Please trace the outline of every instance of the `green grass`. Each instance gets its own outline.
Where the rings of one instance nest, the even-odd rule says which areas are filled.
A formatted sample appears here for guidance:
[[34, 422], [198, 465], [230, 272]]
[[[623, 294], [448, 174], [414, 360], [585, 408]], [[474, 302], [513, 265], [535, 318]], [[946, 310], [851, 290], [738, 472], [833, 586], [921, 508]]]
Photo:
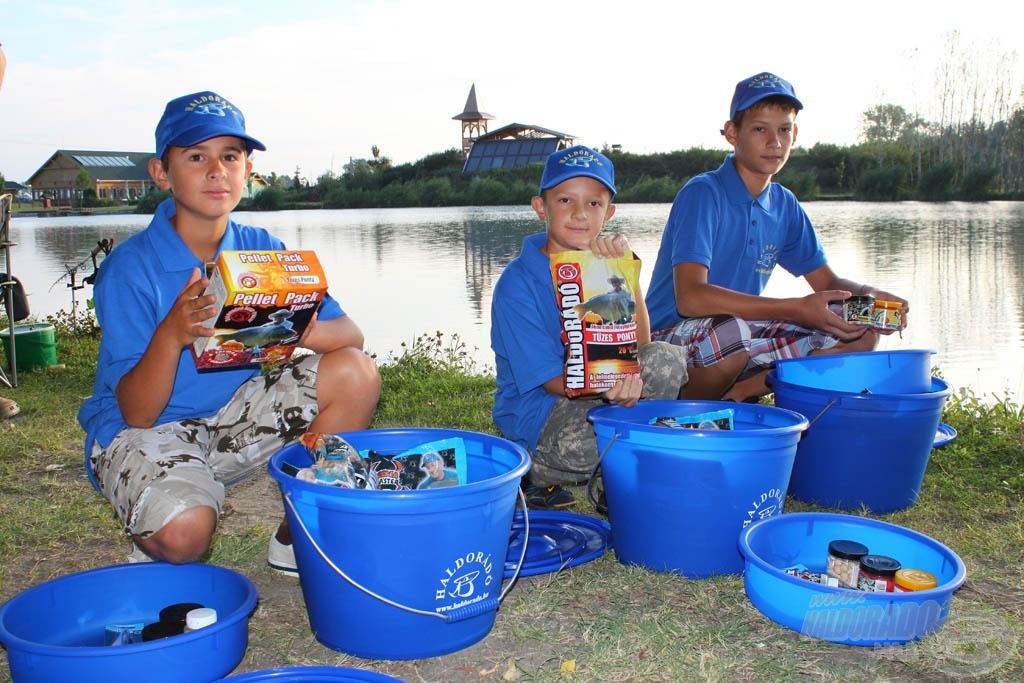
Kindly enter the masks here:
[[[612, 553], [569, 571], [521, 579], [505, 598], [492, 630], [478, 646], [440, 658], [409, 662], [365, 662], [324, 648], [312, 639], [296, 589], [280, 598], [262, 587], [282, 585], [263, 568], [267, 537], [276, 524], [274, 518], [226, 525], [217, 536], [209, 561], [261, 577], [261, 605], [250, 621], [250, 643], [244, 662], [251, 669], [302, 664], [369, 667], [407, 680], [642, 681], [876, 681], [1024, 680], [1024, 524], [1021, 513], [1024, 496], [1024, 411], [1008, 399], [986, 403], [969, 394], [949, 398], [942, 419], [959, 432], [956, 442], [933, 452], [918, 503], [908, 510], [878, 517], [925, 533], [952, 547], [966, 562], [969, 580], [954, 596], [950, 620], [938, 635], [904, 646], [882, 649], [847, 647], [805, 637], [766, 620], [744, 596], [741, 576], [694, 580], [619, 564]], [[58, 354], [64, 369], [19, 373], [19, 388], [0, 392], [19, 401], [24, 414], [0, 424], [0, 599], [5, 600], [30, 585], [73, 571], [123, 561], [125, 541], [106, 503], [91, 489], [82, 467], [82, 434], [74, 416], [82, 399], [91, 392], [99, 336], [66, 317], [58, 321]], [[424, 335], [398, 356], [380, 359], [384, 388], [373, 427], [440, 427], [498, 434], [490, 418], [495, 379], [470, 364], [459, 340], [439, 333]], [[821, 509], [790, 499], [786, 512]], [[575, 489], [582, 512], [592, 512], [582, 487]]]

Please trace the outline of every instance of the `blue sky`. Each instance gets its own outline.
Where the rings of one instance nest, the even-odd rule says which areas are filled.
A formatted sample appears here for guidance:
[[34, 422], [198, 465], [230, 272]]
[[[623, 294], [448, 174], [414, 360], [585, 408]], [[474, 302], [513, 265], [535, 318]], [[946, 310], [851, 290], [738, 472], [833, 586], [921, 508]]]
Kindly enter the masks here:
[[368, 157], [374, 144], [397, 164], [460, 145], [460, 124], [450, 118], [459, 113], [474, 82], [482, 109], [496, 117], [490, 129], [518, 121], [570, 133], [587, 145], [618, 144], [637, 153], [663, 152], [698, 146], [726, 150], [719, 132], [736, 81], [769, 69], [793, 82], [806, 108], [799, 116], [800, 144], [856, 142], [863, 110], [887, 101], [927, 115], [934, 108], [936, 69], [952, 52], [950, 36], [957, 30], [961, 47], [978, 56], [1024, 54], [1024, 37], [1006, 14], [1003, 0], [904, 2], [865, 0], [847, 6], [808, 0], [784, 2], [666, 3], [661, 0], [527, 0], [477, 4], [452, 0], [294, 1], [290, 3], [228, 0], [216, 3], [187, 0], [93, 0], [89, 2], [0, 0], [0, 39], [9, 62], [0, 102], [0, 171], [10, 180], [24, 181], [58, 148], [137, 151], [152, 150], [154, 126], [168, 99], [210, 89], [232, 100], [246, 115], [249, 131], [269, 147], [255, 158], [257, 171], [316, 177], [329, 170], [339, 174], [350, 157]]

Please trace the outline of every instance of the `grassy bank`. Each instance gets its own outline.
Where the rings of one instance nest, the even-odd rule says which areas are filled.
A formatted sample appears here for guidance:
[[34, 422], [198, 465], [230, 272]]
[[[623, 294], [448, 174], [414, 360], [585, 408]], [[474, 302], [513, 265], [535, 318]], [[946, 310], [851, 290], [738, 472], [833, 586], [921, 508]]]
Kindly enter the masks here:
[[[1024, 492], [1024, 413], [1010, 401], [980, 401], [969, 395], [950, 398], [942, 418], [960, 433], [953, 444], [933, 452], [919, 502], [911, 509], [879, 518], [918, 530], [952, 547], [968, 565], [968, 582], [954, 595], [950, 620], [939, 634], [910, 645], [884, 649], [847, 647], [803, 637], [766, 619], [745, 599], [741, 577], [729, 576], [697, 581], [620, 565], [612, 553], [568, 571], [520, 579], [503, 603], [490, 634], [476, 646], [442, 657], [404, 662], [367, 662], [324, 648], [311, 636], [298, 583], [265, 570], [266, 540], [280, 517], [280, 501], [265, 476], [229, 494], [229, 505], [209, 561], [241, 571], [258, 583], [261, 605], [250, 621], [250, 646], [238, 672], [297, 665], [334, 665], [373, 669], [410, 681], [756, 681], [764, 680], [875, 681], [1024, 681], [1024, 522], [1020, 513]], [[82, 399], [91, 392], [98, 336], [58, 334], [58, 355], [63, 368], [19, 373], [19, 388], [0, 392], [19, 401], [23, 414], [0, 425], [0, 602], [37, 583], [75, 571], [123, 562], [127, 546], [107, 505], [89, 486], [82, 467], [82, 435], [74, 417]], [[494, 380], [470, 367], [458, 341], [434, 334], [423, 337], [400, 356], [381, 360], [385, 389], [373, 426], [442, 427], [496, 433], [490, 417]], [[817, 509], [790, 499], [786, 512]], [[9, 680], [5, 656], [0, 654], [0, 681]], [[578, 511], [595, 514], [585, 502]]]

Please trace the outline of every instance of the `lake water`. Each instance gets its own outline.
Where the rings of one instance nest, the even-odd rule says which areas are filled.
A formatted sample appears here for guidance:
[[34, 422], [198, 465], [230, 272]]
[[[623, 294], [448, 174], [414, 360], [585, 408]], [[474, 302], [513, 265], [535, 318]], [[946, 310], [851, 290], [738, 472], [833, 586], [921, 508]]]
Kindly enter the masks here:
[[[1019, 404], [1024, 396], [1024, 298], [1021, 274], [1024, 263], [1024, 202], [969, 204], [814, 202], [804, 205], [817, 227], [835, 272], [906, 297], [912, 304], [908, 330], [883, 340], [880, 349], [935, 349], [935, 365], [955, 389], [968, 388], [984, 399], [1008, 397]], [[482, 370], [494, 368], [489, 346], [489, 311], [493, 286], [504, 266], [519, 252], [523, 236], [543, 228], [529, 207], [466, 207], [380, 210], [318, 210], [235, 214], [238, 221], [264, 226], [282, 238], [289, 248], [315, 250], [327, 272], [332, 292], [365, 332], [369, 350], [385, 358], [422, 334], [458, 335]], [[74, 269], [77, 285], [93, 270], [89, 254], [99, 239], [114, 239], [115, 246], [148, 224], [148, 215], [41, 218], [14, 216], [11, 223], [13, 273], [24, 285], [33, 315], [40, 316], [84, 306], [92, 287], [72, 291], [68, 269]], [[669, 204], [621, 204], [611, 225], [630, 236], [631, 244], [646, 263], [640, 280], [646, 289]], [[796, 297], [809, 292], [805, 282], [777, 269], [765, 294]]]

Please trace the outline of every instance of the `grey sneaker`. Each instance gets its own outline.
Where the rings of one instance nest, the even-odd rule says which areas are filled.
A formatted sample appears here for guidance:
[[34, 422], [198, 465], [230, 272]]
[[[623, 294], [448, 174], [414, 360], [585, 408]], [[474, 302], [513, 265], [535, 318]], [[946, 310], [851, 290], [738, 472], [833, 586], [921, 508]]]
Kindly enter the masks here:
[[284, 544], [277, 540], [276, 536], [271, 536], [268, 551], [268, 565], [275, 571], [283, 574], [298, 577], [298, 571], [294, 553], [294, 549], [292, 544]]

